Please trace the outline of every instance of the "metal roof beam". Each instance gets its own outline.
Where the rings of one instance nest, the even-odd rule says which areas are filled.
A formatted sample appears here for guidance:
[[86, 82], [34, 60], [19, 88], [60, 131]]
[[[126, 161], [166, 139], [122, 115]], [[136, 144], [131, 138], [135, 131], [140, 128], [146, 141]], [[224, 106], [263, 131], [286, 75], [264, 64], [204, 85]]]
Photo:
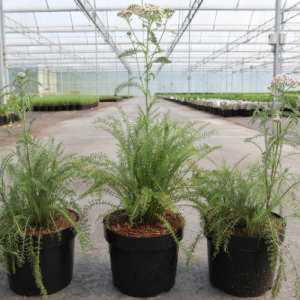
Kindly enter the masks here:
[[[35, 41], [36, 44], [35, 45], [39, 46], [43, 46], [48, 45], [46, 46], [50, 47], [54, 46], [54, 44], [51, 39], [50, 39], [45, 35], [44, 35], [39, 32], [37, 32], [36, 36], [35, 34], [31, 34], [31, 33], [27, 31], [28, 27], [24, 25], [7, 16], [5, 16], [6, 18], [7, 19], [15, 25], [19, 32], [19, 33], [27, 38], [32, 41]], [[58, 51], [62, 51], [60, 50], [68, 51], [69, 53], [73, 51], [71, 51], [63, 48], [61, 43], [56, 43], [55, 46], [59, 48], [55, 50]], [[78, 55], [76, 55], [78, 59], [83, 59], [85, 58]], [[7, 45], [5, 45], [5, 48], [7, 52]]]
[[[2, 94], [2, 90], [8, 83], [8, 74], [6, 64], [6, 49], [5, 44], [4, 23], [3, 4], [3, 0], [0, 0], [0, 94]], [[0, 104], [5, 102], [5, 97], [4, 97], [0, 95]]]
[[[8, 9], [3, 12], [7, 14], [22, 13], [32, 13], [36, 12], [38, 13], [61, 12], [78, 12], [81, 10], [79, 9], [70, 7], [67, 7], [63, 8], [33, 8], [35, 9], [29, 8], [22, 8]], [[207, 11], [225, 11], [231, 12], [240, 11], [244, 12], [245, 11], [253, 11], [270, 12], [274, 11], [274, 7], [258, 8], [260, 7], [241, 7], [237, 8], [233, 7], [231, 8], [217, 7], [204, 7], [200, 10]], [[95, 11], [100, 12], [105, 12], [110, 11], [114, 12], [119, 11], [125, 8], [125, 6], [121, 6], [123, 7], [115, 7], [111, 8], [107, 7], [103, 8], [96, 8]], [[176, 11], [188, 11], [191, 9], [188, 7], [181, 7], [179, 6], [175, 7], [171, 7], [169, 6], [164, 8], [170, 8]], [[294, 8], [293, 11], [300, 11], [300, 8]]]
[[[9, 51], [5, 54], [8, 55], [27, 55], [25, 56], [32, 55], [42, 55], [57, 54], [57, 51], [53, 49], [46, 50], [30, 51], [30, 54], [26, 49], [24, 50], [17, 50]], [[268, 50], [234, 50], [230, 53], [270, 53], [270, 51]], [[92, 50], [76, 50], [76, 53], [81, 54], [95, 54], [96, 50], [94, 49], [90, 49]], [[189, 51], [192, 53], [211, 53], [211, 51], [210, 50], [196, 49]], [[178, 49], [174, 50], [173, 55], [177, 54], [178, 53], [182, 53], [187, 54], [187, 51], [184, 49]], [[299, 50], [286, 49], [283, 53], [299, 53]], [[112, 53], [111, 52], [111, 50], [101, 50], [97, 53], [102, 54]], [[70, 54], [70, 51], [60, 51], [59, 54]]]
[[[78, 29], [72, 28], [70, 27], [69, 29], [65, 28], [58, 29], [46, 28], [39, 27], [39, 30], [35, 29], [36, 27], [27, 30], [28, 33], [37, 33], [35, 34], [42, 33], [40, 34], [49, 33], [93, 33], [96, 31], [92, 28]], [[226, 33], [230, 32], [245, 33], [249, 32], [250, 29], [251, 31], [251, 26], [250, 28], [244, 29], [239, 28], [235, 29], [218, 28], [212, 29], [214, 28], [191, 28], [190, 31], [193, 32], [226, 32]], [[6, 26], [5, 34], [17, 34], [20, 32], [14, 28], [10, 26]], [[110, 33], [111, 32], [128, 32], [128, 29], [124, 28], [109, 28]], [[281, 31], [284, 32], [296, 32], [296, 33], [300, 32], [300, 29], [286, 28]], [[177, 29], [167, 29], [166, 32], [175, 33], [173, 32]], [[133, 29], [137, 32], [144, 32], [144, 30], [142, 29]], [[222, 27], [222, 23], [217, 26]]]
[[[48, 47], [52, 46], [53, 47], [58, 46], [56, 47], [63, 46], [95, 46], [96, 44], [93, 42], [85, 43], [87, 42], [77, 42], [79, 43], [74, 42], [50, 43], [52, 44], [44, 43], [35, 44], [25, 43], [9, 43], [9, 41], [8, 40], [6, 47], [34, 47], [38, 46], [39, 47], [43, 46]], [[196, 45], [200, 46], [205, 45], [241, 45], [246, 46], [257, 45], [261, 45], [270, 46], [266, 43], [264, 42], [255, 42], [243, 43], [245, 44], [235, 41], [237, 42], [221, 42], [215, 41], [217, 42], [191, 42], [191, 45]], [[300, 45], [300, 42], [296, 42], [290, 41], [291, 42], [286, 42], [285, 45]], [[126, 43], [121, 42], [117, 44], [126, 46], [130, 45], [130, 43]], [[179, 44], [185, 46], [189, 44], [188, 42], [182, 42]], [[107, 45], [106, 43], [97, 43], [97, 45]], [[169, 43], [163, 42], [160, 44], [165, 45], [169, 45]], [[258, 53], [261, 50], [257, 50]], [[225, 50], [222, 54], [226, 52]], [[101, 49], [100, 52], [101, 54]]]
[[121, 53], [121, 50], [120, 50], [102, 21], [98, 16], [94, 9], [94, 8], [88, 0], [74, 0], [76, 4], [80, 9], [86, 16], [94, 25], [103, 38], [111, 48], [123, 65], [128, 72], [128, 73], [132, 73], [130, 66], [127, 63], [124, 59], [119, 57]]
[[[172, 42], [167, 51], [166, 56], [168, 58], [170, 57], [174, 49], [191, 23], [195, 16], [199, 10], [204, 0], [194, 0], [194, 1], [190, 7], [188, 12], [177, 32], [175, 37], [174, 38], [173, 42]], [[162, 68], [163, 68], [164, 64], [161, 64], [158, 68], [157, 73], [158, 75]]]
[[[174, 39], [168, 49], [166, 53], [166, 57], [169, 58], [173, 51], [176, 46], [182, 37], [184, 33], [192, 21], [196, 14], [200, 8], [204, 0], [194, 0], [194, 1], [190, 7], [186, 16], [184, 20], [180, 26], [178, 30]], [[159, 68], [158, 66], [157, 75], [160, 72], [164, 65], [165, 64], [160, 64]]]
[[[201, 66], [202, 66], [224, 54], [225, 53], [230, 52], [238, 46], [244, 44], [250, 44], [251, 41], [256, 38], [265, 33], [267, 33], [272, 30], [274, 29], [273, 21], [275, 17], [276, 16], [274, 16], [260, 25], [246, 33], [247, 34], [242, 35], [229, 43], [227, 46], [221, 48], [216, 51], [215, 51], [210, 55], [205, 58], [200, 62]], [[281, 11], [292, 11], [299, 8], [300, 1], [299, 1], [290, 7]], [[198, 63], [191, 68], [195, 68], [199, 67], [199, 65]], [[291, 45], [290, 43], [286, 43], [287, 46], [287, 44]]]

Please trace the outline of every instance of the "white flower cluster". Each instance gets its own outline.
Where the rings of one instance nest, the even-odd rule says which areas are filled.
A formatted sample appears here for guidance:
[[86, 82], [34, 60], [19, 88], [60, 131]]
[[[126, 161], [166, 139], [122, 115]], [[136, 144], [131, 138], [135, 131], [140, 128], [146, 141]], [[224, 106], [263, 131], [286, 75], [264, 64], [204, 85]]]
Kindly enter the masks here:
[[19, 72], [18, 74], [17, 72], [16, 78], [21, 79], [25, 79], [27, 75], [26, 74], [25, 72]]
[[271, 104], [267, 102], [248, 101], [240, 100], [213, 99], [187, 99], [180, 97], [171, 96], [167, 98], [181, 102], [188, 102], [196, 106], [203, 106], [212, 108], [216, 108], [224, 110], [254, 110], [258, 108], [267, 108]]
[[124, 9], [118, 13], [118, 16], [123, 18], [128, 19], [134, 15], [144, 19], [156, 21], [154, 22], [160, 22], [164, 19], [166, 19], [170, 18], [173, 14], [175, 12], [171, 9], [167, 8], [164, 9], [158, 6], [150, 4], [141, 5], [135, 4], [131, 4], [133, 5], [128, 6], [128, 8]]

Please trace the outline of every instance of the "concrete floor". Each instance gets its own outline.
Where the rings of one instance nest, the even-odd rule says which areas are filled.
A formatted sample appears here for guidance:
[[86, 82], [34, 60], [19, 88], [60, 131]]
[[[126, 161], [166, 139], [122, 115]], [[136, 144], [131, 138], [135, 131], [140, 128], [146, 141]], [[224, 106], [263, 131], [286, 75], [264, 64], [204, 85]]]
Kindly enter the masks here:
[[[122, 102], [116, 105], [109, 105], [92, 111], [78, 113], [67, 119], [62, 118], [64, 113], [58, 118], [56, 113], [45, 113], [37, 115], [38, 120], [43, 126], [38, 129], [36, 134], [40, 137], [50, 136], [63, 143], [67, 152], [85, 155], [95, 152], [103, 152], [114, 157], [115, 145], [109, 134], [101, 129], [95, 127], [95, 121], [99, 118], [105, 118], [117, 113], [115, 106], [120, 106], [133, 120], [137, 113], [137, 105], [143, 101], [137, 98], [132, 100]], [[97, 221], [97, 217], [105, 212], [105, 208], [99, 208], [99, 211], [90, 211], [91, 233], [94, 246], [88, 253], [82, 253], [77, 249], [73, 282], [64, 290], [48, 298], [52, 300], [80, 300], [132, 299], [118, 292], [112, 285], [108, 251], [108, 247], [103, 237], [103, 232], [101, 222]], [[258, 157], [258, 152], [254, 146], [244, 143], [244, 139], [256, 135], [257, 131], [223, 118], [218, 117], [167, 101], [162, 101], [159, 105], [161, 112], [169, 112], [170, 116], [179, 122], [192, 121], [207, 123], [207, 129], [214, 131], [205, 141], [211, 145], [219, 145], [223, 147], [215, 152], [210, 157], [217, 163], [221, 163], [224, 159], [232, 165], [247, 154], [247, 161], [254, 160]], [[168, 293], [156, 297], [156, 299], [174, 300], [211, 299], [236, 299], [217, 290], [210, 286], [208, 279], [208, 270], [206, 248], [206, 241], [202, 240], [198, 245], [191, 267], [186, 267], [183, 253], [181, 253], [178, 266], [177, 281], [175, 287]], [[300, 220], [289, 219], [286, 240], [296, 260], [300, 262], [299, 242]], [[183, 215], [188, 216], [184, 240], [187, 245], [191, 242], [198, 231], [198, 214], [186, 208]], [[293, 277], [290, 262], [287, 266], [288, 279], [284, 284], [280, 295], [278, 299], [282, 300], [295, 299], [294, 294]], [[8, 288], [5, 273], [0, 271], [0, 300], [17, 300], [24, 299], [13, 294]], [[4, 153], [13, 146], [14, 138], [10, 140], [1, 137], [4, 129], [0, 129], [0, 153]], [[295, 171], [299, 171], [300, 159], [294, 157], [284, 161]], [[251, 299], [272, 299], [269, 293], [262, 297]], [[210, 162], [204, 160], [203, 165], [210, 166]], [[284, 152], [289, 153], [291, 149], [287, 146]], [[18, 131], [13, 128], [12, 133], [16, 135]], [[245, 160], [241, 166], [247, 165]]]

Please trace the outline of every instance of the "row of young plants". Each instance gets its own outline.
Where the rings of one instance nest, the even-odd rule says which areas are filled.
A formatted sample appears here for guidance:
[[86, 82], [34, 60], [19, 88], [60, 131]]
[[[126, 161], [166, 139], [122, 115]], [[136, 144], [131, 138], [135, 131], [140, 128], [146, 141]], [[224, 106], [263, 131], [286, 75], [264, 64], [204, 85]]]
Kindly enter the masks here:
[[8, 124], [12, 122], [14, 122], [18, 120], [18, 117], [16, 113], [15, 112], [15, 106], [10, 103], [6, 104], [0, 103], [0, 126], [3, 125]]
[[[109, 244], [113, 284], [122, 292], [130, 296], [145, 297], [154, 296], [171, 289], [175, 283], [178, 251], [181, 246], [189, 259], [202, 234], [207, 238], [209, 258], [209, 274], [211, 283], [216, 287], [232, 295], [245, 296], [258, 296], [271, 289], [274, 296], [278, 294], [285, 276], [284, 270], [286, 258], [292, 256], [283, 240], [288, 219], [283, 216], [283, 208], [288, 208], [292, 192], [300, 181], [282, 163], [287, 135], [293, 134], [298, 123], [298, 111], [293, 111], [282, 123], [281, 112], [278, 107], [256, 112], [256, 118], [261, 126], [262, 134], [249, 139], [261, 152], [260, 159], [241, 172], [238, 167], [218, 166], [213, 170], [207, 170], [201, 167], [201, 160], [217, 149], [199, 141], [208, 134], [200, 125], [190, 123], [180, 124], [159, 113], [155, 98], [149, 87], [154, 63], [169, 63], [159, 44], [173, 11], [152, 5], [132, 5], [118, 14], [131, 26], [135, 18], [141, 21], [147, 37], [143, 43], [132, 29], [128, 33], [133, 48], [124, 52], [122, 56], [141, 54], [146, 62], [143, 69], [139, 64], [139, 76], [130, 78], [126, 85], [139, 87], [145, 96], [145, 105], [141, 106], [136, 120], [132, 122], [124, 112], [100, 122], [101, 126], [108, 130], [116, 140], [117, 150], [117, 159], [113, 160], [101, 153], [83, 157], [64, 154], [62, 147], [53, 141], [41, 142], [31, 135], [26, 116], [31, 101], [26, 92], [26, 78], [18, 76], [16, 84], [20, 87], [14, 92], [20, 104], [19, 113], [23, 120], [23, 134], [14, 151], [2, 159], [0, 171], [0, 253], [1, 261], [6, 268], [11, 289], [21, 295], [44, 295], [53, 293], [67, 286], [72, 278], [74, 240], [76, 233], [83, 248], [89, 247], [91, 242], [88, 237], [87, 210], [95, 204], [109, 205], [113, 210], [104, 217], [103, 222], [106, 240]], [[180, 211], [181, 204], [191, 206], [199, 213], [200, 222], [199, 233], [190, 247], [183, 246], [184, 218]], [[271, 85], [275, 96], [280, 98], [289, 86], [289, 82], [276, 78]], [[93, 200], [88, 207], [83, 207], [75, 201], [87, 195], [92, 196]], [[89, 187], [78, 194], [75, 189], [79, 180], [83, 180]], [[119, 203], [103, 201], [103, 193], [108, 193], [118, 199]], [[293, 269], [296, 273], [296, 291], [299, 292], [298, 266], [295, 261]], [[299, 207], [299, 201], [294, 201], [292, 211], [296, 214]]]
[[129, 96], [110, 96], [80, 95], [55, 95], [49, 96], [33, 97], [31, 101], [32, 103], [32, 107], [34, 111], [49, 111], [70, 110], [76, 110], [87, 109], [97, 107], [99, 102], [117, 102], [129, 98]]
[[[262, 93], [219, 93], [209, 92], [207, 93], [160, 93], [156, 95], [161, 96], [169, 96], [182, 97], [188, 99], [216, 99], [235, 100], [244, 101], [265, 102], [273, 102], [273, 94], [270, 92], [266, 93], [260, 92]], [[285, 95], [286, 102], [294, 103], [298, 102], [298, 98], [300, 95], [300, 91], [288, 91]]]
[[179, 104], [188, 106], [196, 109], [225, 117], [242, 116], [252, 116], [254, 112], [258, 109], [262, 110], [270, 106], [270, 102], [264, 102], [244, 101], [234, 100], [212, 99], [207, 100], [205, 99], [189, 99], [183, 98], [176, 96], [161, 96], [163, 99], [171, 101]]
[[[98, 106], [98, 102], [116, 102], [121, 101], [125, 99], [129, 99], [130, 96], [108, 96], [79, 95], [61, 95], [57, 96], [54, 95], [50, 96], [39, 96], [31, 97], [31, 110], [36, 111], [49, 111], [72, 110], [76, 110], [89, 109]], [[18, 104], [15, 98], [13, 92], [9, 95], [1, 95], [6, 97], [8, 101], [6, 104], [0, 102], [0, 126], [8, 124], [19, 120], [17, 112], [18, 110]], [[28, 76], [25, 74], [19, 74], [19, 76]]]
[[[183, 105], [187, 105], [196, 109], [223, 116], [223, 117], [242, 116], [252, 116], [254, 112], [259, 109], [262, 110], [272, 106], [272, 100], [273, 98], [272, 93], [251, 93], [247, 94], [233, 93], [194, 93], [190, 94], [184, 93], [180, 93], [172, 94], [169, 93], [165, 94], [157, 94], [164, 99], [178, 103]], [[282, 108], [285, 111], [290, 112], [291, 110], [299, 110], [300, 106], [300, 96], [296, 93], [287, 93], [280, 99], [283, 103]]]
[[99, 99], [100, 102], [116, 102], [132, 98], [133, 97], [129, 95], [125, 96], [127, 95], [102, 95], [104, 96], [100, 96]]
[[99, 100], [97, 96], [87, 95], [53, 95], [51, 96], [38, 96], [32, 97], [31, 102], [32, 109], [35, 111], [40, 111], [42, 110], [47, 111], [70, 110], [75, 110], [88, 109], [94, 107], [98, 105]]

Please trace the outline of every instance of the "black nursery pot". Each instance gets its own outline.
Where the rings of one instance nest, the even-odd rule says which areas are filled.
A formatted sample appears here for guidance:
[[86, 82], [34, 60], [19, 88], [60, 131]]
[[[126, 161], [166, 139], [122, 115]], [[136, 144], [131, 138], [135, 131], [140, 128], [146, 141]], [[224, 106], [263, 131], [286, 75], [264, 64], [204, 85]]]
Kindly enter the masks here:
[[[212, 240], [209, 238], [207, 239], [210, 281], [213, 286], [231, 295], [242, 297], [257, 297], [262, 295], [272, 288], [275, 273], [270, 264], [266, 242], [263, 238], [255, 237], [232, 236], [228, 246], [228, 252], [226, 253], [221, 250], [214, 258], [214, 246]], [[283, 231], [280, 237], [282, 242], [284, 238], [284, 233]]]
[[[144, 237], [138, 238], [119, 235], [109, 229], [104, 219], [105, 237], [109, 245], [113, 283], [122, 293], [134, 297], [152, 297], [164, 292], [168, 291], [174, 286], [176, 276], [178, 252], [178, 246], [171, 234], [157, 237]], [[179, 229], [176, 234], [180, 241], [183, 235], [183, 229]]]
[[[40, 265], [43, 283], [46, 289], [48, 295], [58, 292], [70, 284], [73, 276], [74, 252], [75, 233], [73, 228], [69, 228], [61, 231], [60, 236], [56, 235], [46, 235], [41, 238]], [[33, 273], [33, 267], [30, 262], [26, 262], [21, 268], [16, 265], [16, 272], [8, 275], [10, 289], [18, 295], [27, 296], [40, 296], [42, 291], [37, 287]]]

